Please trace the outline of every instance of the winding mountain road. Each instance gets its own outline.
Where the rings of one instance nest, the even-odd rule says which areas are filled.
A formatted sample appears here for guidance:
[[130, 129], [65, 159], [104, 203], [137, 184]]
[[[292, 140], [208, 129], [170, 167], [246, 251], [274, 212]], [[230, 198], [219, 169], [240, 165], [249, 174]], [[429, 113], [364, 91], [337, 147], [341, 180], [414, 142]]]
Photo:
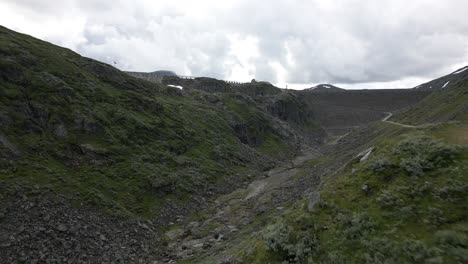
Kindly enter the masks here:
[[431, 125], [433, 124], [427, 124], [415, 126], [411, 125], [404, 124], [396, 122], [391, 121], [387, 120], [389, 119], [394, 115], [390, 112], [386, 112], [388, 115], [380, 121], [388, 123], [395, 125], [396, 125], [407, 128], [421, 128], [426, 127]]

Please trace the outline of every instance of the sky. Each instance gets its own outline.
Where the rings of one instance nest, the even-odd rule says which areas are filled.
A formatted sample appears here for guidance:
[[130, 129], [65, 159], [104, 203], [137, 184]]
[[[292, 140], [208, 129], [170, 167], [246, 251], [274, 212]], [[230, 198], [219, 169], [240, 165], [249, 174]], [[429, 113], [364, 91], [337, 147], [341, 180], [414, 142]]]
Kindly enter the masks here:
[[468, 0], [460, 0], [254, 0], [131, 0], [0, 0], [0, 24], [9, 28], [71, 49], [84, 56], [108, 63], [122, 70], [139, 71], [171, 70], [180, 75], [203, 76], [242, 82], [253, 79], [271, 82], [277, 86], [298, 89], [308, 88], [320, 83], [328, 83], [347, 88], [408, 88], [449, 73], [468, 64]]

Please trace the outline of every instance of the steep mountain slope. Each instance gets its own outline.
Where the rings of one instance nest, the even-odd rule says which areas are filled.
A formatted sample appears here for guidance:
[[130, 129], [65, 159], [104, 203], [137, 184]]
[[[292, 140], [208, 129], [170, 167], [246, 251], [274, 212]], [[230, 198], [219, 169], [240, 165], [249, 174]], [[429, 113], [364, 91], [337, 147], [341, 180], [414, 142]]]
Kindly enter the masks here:
[[424, 90], [438, 90], [447, 88], [453, 86], [453, 85], [462, 81], [468, 76], [468, 66], [465, 66], [449, 74], [428, 82], [417, 86], [413, 89]]
[[414, 124], [434, 123], [459, 120], [465, 122], [468, 120], [468, 71], [466, 67], [449, 75], [440, 78], [422, 85], [421, 88], [415, 88], [415, 90], [421, 90], [433, 86], [433, 87], [448, 84], [443, 88], [437, 89], [429, 96], [417, 104], [411, 107], [410, 111], [403, 112], [395, 116], [393, 119], [403, 123]]

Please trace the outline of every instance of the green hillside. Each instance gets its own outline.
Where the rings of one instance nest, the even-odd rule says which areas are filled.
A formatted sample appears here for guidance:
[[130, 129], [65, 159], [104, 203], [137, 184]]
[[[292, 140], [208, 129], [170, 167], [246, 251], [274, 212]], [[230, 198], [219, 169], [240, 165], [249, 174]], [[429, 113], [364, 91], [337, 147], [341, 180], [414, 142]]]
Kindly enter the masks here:
[[[395, 116], [395, 120], [404, 123], [418, 125], [429, 123], [454, 121], [458, 120], [464, 122], [468, 122], [468, 74], [464, 73], [457, 74], [458, 78], [444, 83], [447, 83], [447, 88], [437, 89], [423, 100], [409, 109]], [[445, 76], [446, 79], [449, 76]], [[427, 86], [431, 83], [425, 85]]]
[[[174, 197], [177, 201], [185, 203], [189, 197], [209, 188], [214, 192], [225, 192], [248, 178], [241, 172], [263, 168], [283, 150], [286, 157], [295, 151], [287, 146], [292, 142], [271, 126], [271, 117], [254, 106], [244, 104], [242, 100], [228, 97], [226, 106], [205, 104], [182, 94], [178, 89], [133, 78], [108, 65], [83, 57], [69, 50], [2, 28], [0, 34], [0, 177], [2, 193], [6, 194], [17, 188], [29, 188], [36, 186], [67, 194], [91, 204], [120, 213], [127, 213], [145, 216], [154, 216], [166, 197]], [[240, 142], [245, 139], [250, 144], [245, 145]]]
[[397, 114], [393, 123], [375, 122], [370, 130], [379, 131], [377, 135], [369, 137], [367, 145], [376, 146], [369, 159], [365, 160], [360, 156], [351, 159], [343, 169], [323, 179], [322, 185], [315, 191], [321, 194], [312, 208], [309, 200], [305, 199], [292, 206], [283, 217], [278, 217], [274, 222], [259, 233], [255, 250], [245, 255], [242, 262], [249, 263], [463, 263], [468, 262], [468, 173], [468, 144], [467, 105], [468, 78], [463, 78], [445, 90], [437, 90], [412, 107]]

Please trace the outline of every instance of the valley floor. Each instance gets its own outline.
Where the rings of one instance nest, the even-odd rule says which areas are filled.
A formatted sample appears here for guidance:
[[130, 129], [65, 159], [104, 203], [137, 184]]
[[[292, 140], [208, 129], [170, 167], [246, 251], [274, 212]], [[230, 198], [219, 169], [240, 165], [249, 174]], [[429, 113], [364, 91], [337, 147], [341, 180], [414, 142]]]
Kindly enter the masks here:
[[254, 178], [251, 183], [228, 194], [217, 198], [203, 210], [193, 214], [184, 221], [169, 227], [164, 236], [166, 246], [164, 250], [165, 256], [160, 260], [164, 262], [176, 261], [180, 263], [232, 263], [228, 261], [238, 261], [236, 256], [242, 255], [252, 251], [252, 243], [260, 234], [259, 232], [274, 219], [283, 217], [287, 208], [298, 201], [308, 197], [311, 206], [318, 201], [321, 178], [332, 176], [338, 172], [351, 160], [355, 157], [357, 150], [361, 151], [367, 148], [366, 136], [372, 128], [365, 126], [341, 136], [333, 142], [323, 145], [321, 149], [315, 149], [305, 148], [300, 156], [289, 162], [284, 163]]

